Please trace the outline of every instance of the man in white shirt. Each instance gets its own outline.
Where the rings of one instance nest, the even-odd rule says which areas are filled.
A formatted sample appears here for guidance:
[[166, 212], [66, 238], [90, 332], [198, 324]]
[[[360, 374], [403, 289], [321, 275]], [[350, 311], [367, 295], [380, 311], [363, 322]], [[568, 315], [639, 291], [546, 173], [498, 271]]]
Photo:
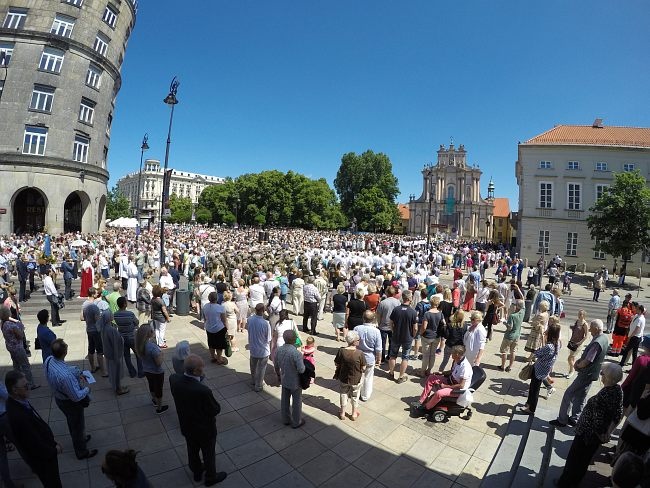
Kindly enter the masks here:
[[174, 285], [173, 278], [169, 274], [167, 268], [163, 266], [161, 269], [160, 277], [159, 279], [159, 283], [162, 288], [166, 288], [169, 290], [173, 290], [175, 286]]
[[645, 310], [644, 306], [635, 302], [630, 303], [634, 309], [636, 314], [631, 323], [629, 328], [627, 344], [621, 353], [622, 357], [620, 364], [621, 368], [625, 366], [630, 352], [632, 352], [632, 364], [636, 360], [639, 346], [643, 338], [645, 329], [645, 315], [644, 317]]
[[58, 326], [65, 322], [65, 320], [61, 320], [59, 315], [58, 296], [58, 291], [54, 283], [53, 279], [56, 273], [55, 269], [50, 269], [43, 279], [43, 286], [47, 299], [51, 306], [51, 313], [50, 315], [53, 326]]
[[481, 359], [485, 348], [487, 337], [487, 332], [482, 323], [483, 316], [481, 312], [475, 311], [471, 315], [471, 321], [470, 326], [464, 336], [465, 355], [467, 359], [472, 366], [480, 366]]
[[259, 276], [253, 277], [251, 286], [249, 288], [249, 305], [252, 313], [255, 309], [257, 304], [264, 303], [265, 293], [264, 286], [260, 282]]
[[363, 317], [364, 323], [353, 330], [359, 334], [359, 343], [356, 348], [364, 353], [365, 358], [368, 365], [364, 371], [362, 379], [362, 384], [360, 392], [360, 399], [365, 402], [370, 399], [373, 388], [374, 369], [373, 364], [377, 367], [380, 365], [382, 354], [382, 344], [381, 335], [377, 327], [375, 311], [365, 310]]

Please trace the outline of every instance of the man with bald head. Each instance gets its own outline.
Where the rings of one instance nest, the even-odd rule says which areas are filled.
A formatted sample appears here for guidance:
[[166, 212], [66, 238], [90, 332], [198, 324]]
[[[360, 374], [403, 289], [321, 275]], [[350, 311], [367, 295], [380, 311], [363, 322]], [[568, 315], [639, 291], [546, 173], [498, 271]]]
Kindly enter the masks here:
[[[201, 482], [205, 470], [204, 486], [212, 486], [224, 480], [227, 476], [227, 472], [216, 472], [215, 450], [217, 433], [216, 418], [220, 411], [220, 406], [214, 397], [210, 388], [203, 384], [204, 374], [204, 362], [200, 357], [191, 353], [184, 361], [184, 375], [172, 374], [169, 379], [172, 394], [175, 403], [181, 431], [186, 440], [189, 466], [194, 476], [194, 481]], [[199, 450], [202, 454], [202, 462]]]

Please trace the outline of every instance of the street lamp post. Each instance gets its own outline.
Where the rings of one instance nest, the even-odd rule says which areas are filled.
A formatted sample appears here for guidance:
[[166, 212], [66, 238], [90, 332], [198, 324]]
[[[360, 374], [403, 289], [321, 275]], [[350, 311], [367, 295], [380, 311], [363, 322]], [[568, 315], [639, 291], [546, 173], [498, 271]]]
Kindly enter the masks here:
[[179, 103], [176, 94], [180, 83], [175, 76], [170, 84], [170, 92], [163, 101], [172, 108], [171, 109], [166, 147], [163, 175], [163, 198], [161, 198], [160, 227], [160, 265], [161, 267], [165, 265], [165, 252], [164, 247], [165, 241], [164, 226], [165, 222], [163, 217], [165, 204], [164, 191], [164, 179], [168, 166], [169, 153], [171, 138], [171, 132], [175, 105]]
[[[137, 202], [136, 213], [137, 225], [139, 228], [141, 220], [140, 217], [141, 206], [141, 196], [142, 188], [141, 183], [142, 175], [143, 157], [144, 151], [149, 149], [148, 143], [148, 135], [149, 134], [145, 133], [142, 140], [141, 149], [141, 154], [139, 174], [138, 183], [138, 189]], [[139, 238], [139, 234], [137, 234], [136, 239]]]
[[485, 220], [486, 228], [486, 233], [485, 240], [486, 244], [488, 243], [489, 231], [490, 223], [489, 218]]
[[430, 249], [431, 229], [431, 223], [432, 201], [432, 196], [431, 191], [433, 187], [432, 181], [429, 181], [429, 185], [428, 198], [429, 202], [428, 209], [427, 222], [428, 220], [427, 229], [427, 249]]

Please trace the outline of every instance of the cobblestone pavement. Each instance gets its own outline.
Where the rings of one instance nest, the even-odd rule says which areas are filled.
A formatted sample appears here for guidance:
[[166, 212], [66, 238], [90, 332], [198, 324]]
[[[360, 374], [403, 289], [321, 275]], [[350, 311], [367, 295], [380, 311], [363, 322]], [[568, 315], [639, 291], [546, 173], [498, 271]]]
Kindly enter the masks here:
[[[228, 477], [221, 487], [310, 486], [405, 487], [409, 486], [474, 487], [479, 485], [504, 435], [513, 405], [523, 402], [528, 386], [516, 377], [524, 362], [518, 363], [511, 373], [498, 372], [498, 351], [504, 327], [497, 327], [493, 341], [488, 343], [483, 363], [489, 378], [475, 395], [474, 414], [468, 421], [453, 416], [448, 423], [439, 424], [409, 417], [408, 404], [419, 396], [422, 387], [419, 378], [410, 375], [408, 382], [399, 385], [388, 379], [385, 369], [377, 369], [373, 397], [361, 405], [361, 417], [356, 421], [342, 421], [337, 417], [339, 397], [333, 377], [333, 357], [341, 343], [334, 342], [330, 314], [318, 326], [317, 380], [304, 394], [305, 427], [294, 429], [283, 426], [279, 413], [279, 388], [269, 365], [266, 389], [258, 394], [250, 388], [245, 334], [237, 334], [241, 351], [233, 353], [227, 366], [214, 366], [207, 361], [207, 381], [222, 407], [218, 418], [217, 468], [228, 472]], [[139, 464], [155, 486], [196, 487], [187, 466], [186, 450], [166, 378], [164, 397], [171, 409], [160, 417], [154, 413], [144, 379], [124, 379], [131, 393], [116, 398], [105, 378], [99, 378], [92, 390], [92, 402], [86, 413], [87, 432], [93, 435], [88, 447], [100, 449], [99, 455], [89, 460], [76, 460], [63, 414], [56, 407], [43, 375], [40, 351], [33, 351], [31, 360], [36, 379], [43, 387], [32, 392], [31, 402], [41, 416], [49, 422], [57, 439], [65, 447], [59, 461], [64, 487], [111, 486], [100, 470], [103, 454], [109, 449], [131, 448], [139, 451]], [[172, 372], [171, 360], [174, 344], [183, 339], [189, 340], [193, 352], [209, 360], [205, 334], [196, 318], [174, 316], [167, 332], [168, 350], [164, 351], [166, 372]], [[84, 359], [87, 342], [84, 326], [69, 306], [62, 315], [68, 322], [53, 330], [70, 345], [68, 360], [87, 370], [88, 364]], [[590, 302], [590, 291], [574, 284], [574, 295], [565, 297], [567, 316], [562, 325], [574, 321], [578, 308], [586, 308], [589, 317], [604, 317], [609, 293], [605, 293], [600, 303]], [[10, 466], [13, 477], [28, 487], [40, 485], [16, 453], [10, 454]], [[549, 409], [557, 409], [568, 380], [556, 378], [557, 393], [540, 404]], [[34, 313], [25, 315], [28, 338], [34, 340], [36, 322]], [[566, 372], [566, 349], [560, 356], [555, 369], [559, 373]], [[11, 364], [6, 350], [2, 348], [0, 359], [3, 374]], [[523, 342], [518, 356], [523, 361]]]

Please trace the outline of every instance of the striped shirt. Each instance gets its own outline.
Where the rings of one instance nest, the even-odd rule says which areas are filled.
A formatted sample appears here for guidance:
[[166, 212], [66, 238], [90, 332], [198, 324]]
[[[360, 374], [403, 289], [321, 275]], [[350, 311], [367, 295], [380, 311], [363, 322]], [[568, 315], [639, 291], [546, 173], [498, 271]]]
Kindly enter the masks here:
[[54, 393], [55, 398], [61, 400], [70, 400], [76, 402], [81, 400], [88, 395], [90, 391], [89, 387], [81, 387], [79, 377], [81, 373], [79, 369], [74, 366], [70, 366], [63, 361], [50, 356], [45, 362], [45, 367], [47, 380], [50, 387]]
[[312, 284], [306, 284], [303, 288], [304, 301], [312, 303], [318, 303], [321, 297], [319, 292], [317, 288]]

